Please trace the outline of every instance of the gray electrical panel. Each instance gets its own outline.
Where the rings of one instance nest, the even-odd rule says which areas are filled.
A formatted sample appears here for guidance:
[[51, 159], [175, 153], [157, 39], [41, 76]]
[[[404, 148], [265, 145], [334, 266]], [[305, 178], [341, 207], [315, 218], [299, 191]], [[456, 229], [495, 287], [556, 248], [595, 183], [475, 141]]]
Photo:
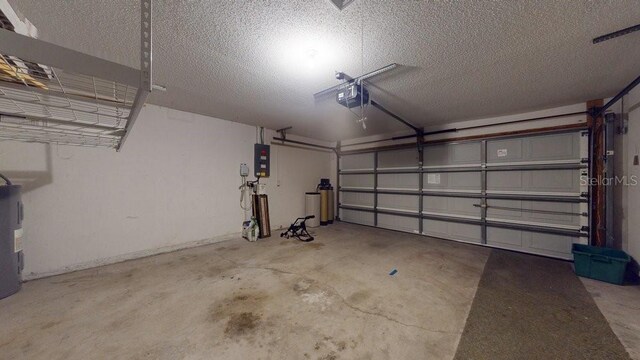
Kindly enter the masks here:
[[254, 172], [256, 177], [265, 178], [270, 177], [270, 146], [262, 144], [254, 144]]
[[21, 287], [22, 280], [21, 275], [24, 265], [22, 249], [22, 232], [23, 210], [21, 199], [21, 186], [17, 185], [5, 185], [0, 187], [0, 299], [7, 297], [19, 291]]

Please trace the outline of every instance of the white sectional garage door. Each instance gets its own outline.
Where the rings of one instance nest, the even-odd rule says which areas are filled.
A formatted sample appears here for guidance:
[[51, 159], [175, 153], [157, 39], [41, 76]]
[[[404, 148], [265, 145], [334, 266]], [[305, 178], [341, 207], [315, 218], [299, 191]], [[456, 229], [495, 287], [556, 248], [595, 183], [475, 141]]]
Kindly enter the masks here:
[[571, 258], [571, 243], [588, 243], [588, 213], [587, 188], [579, 179], [588, 172], [588, 138], [584, 132], [569, 132], [429, 145], [423, 146], [423, 160], [421, 165], [417, 147], [404, 149], [340, 155], [340, 217], [343, 221], [514, 250], [567, 259]]

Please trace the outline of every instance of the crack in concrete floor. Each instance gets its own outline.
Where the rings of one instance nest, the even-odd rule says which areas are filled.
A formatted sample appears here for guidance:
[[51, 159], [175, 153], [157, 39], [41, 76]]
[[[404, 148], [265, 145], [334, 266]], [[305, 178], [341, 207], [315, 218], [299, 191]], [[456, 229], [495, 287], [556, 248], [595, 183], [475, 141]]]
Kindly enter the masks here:
[[[461, 334], [489, 250], [420, 236], [344, 224], [316, 230], [317, 245], [311, 246], [294, 241], [280, 241], [276, 238], [250, 244], [240, 239], [183, 250], [29, 282], [20, 294], [0, 302], [0, 338], [13, 340], [0, 346], [0, 352], [12, 358], [46, 358], [85, 359], [88, 354], [130, 358], [205, 358], [213, 352], [226, 359], [270, 358], [359, 358], [382, 359], [417, 358], [452, 358]], [[232, 332], [233, 337], [225, 336], [224, 330], [234, 318], [244, 324], [245, 318], [257, 320], [258, 328]], [[260, 291], [269, 296], [260, 304], [233, 301], [234, 297], [254, 294]], [[345, 342], [354, 346], [320, 346], [320, 350], [313, 349], [313, 344], [327, 337], [333, 337], [335, 343]], [[401, 276], [389, 277], [386, 268], [402, 263]], [[309, 296], [303, 299], [306, 290], [295, 289], [296, 282], [307, 282]], [[450, 264], [443, 270], [442, 263], [450, 260]], [[51, 326], [46, 325], [53, 320], [61, 322]], [[212, 320], [211, 309], [218, 311]]]
[[435, 333], [461, 335], [462, 331], [452, 332], [426, 328], [418, 325], [406, 323], [391, 317], [383, 313], [366, 310], [358, 307], [348, 302], [346, 298], [340, 294], [338, 290], [332, 286], [324, 282], [307, 276], [307, 272], [301, 273], [293, 272], [271, 267], [255, 266], [248, 266], [225, 257], [219, 254], [214, 254], [218, 257], [233, 264], [239, 268], [265, 270], [283, 274], [296, 276], [306, 280], [317, 282], [326, 288], [330, 289], [333, 295], [337, 296], [345, 306], [355, 311], [366, 315], [380, 317], [397, 324], [407, 327], [414, 328], [429, 332]]

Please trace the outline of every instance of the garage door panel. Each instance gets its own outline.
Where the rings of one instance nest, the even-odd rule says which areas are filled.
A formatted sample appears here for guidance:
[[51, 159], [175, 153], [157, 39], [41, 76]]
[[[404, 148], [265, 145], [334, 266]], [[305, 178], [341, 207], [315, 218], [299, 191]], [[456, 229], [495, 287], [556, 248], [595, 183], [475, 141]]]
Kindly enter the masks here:
[[481, 187], [481, 172], [451, 172], [445, 173], [429, 173], [423, 174], [423, 183], [424, 189], [445, 190], [467, 190], [480, 191]]
[[495, 228], [489, 227], [487, 230], [487, 244], [500, 246], [501, 245], [506, 246], [512, 248], [522, 249], [524, 242], [523, 235], [522, 231], [509, 229]]
[[528, 156], [533, 160], [569, 160], [580, 159], [580, 135], [577, 133], [573, 133], [569, 134], [562, 134], [534, 137], [527, 140], [528, 146]]
[[480, 142], [476, 142], [472, 143], [456, 144], [450, 146], [451, 161], [451, 165], [474, 164], [479, 164], [481, 161], [481, 146]]
[[341, 175], [340, 178], [341, 186], [349, 188], [368, 188], [373, 189], [374, 185], [374, 174], [351, 174], [349, 175]]
[[[528, 209], [534, 210], [534, 212], [527, 213], [527, 217], [533, 221], [542, 221], [553, 224], [562, 224], [578, 226], [580, 225], [580, 205], [573, 203], [563, 203], [541, 202], [526, 202], [525, 205]], [[549, 213], [545, 213], [546, 210]]]
[[400, 210], [409, 211], [413, 212], [418, 213], [419, 209], [419, 196], [413, 195], [401, 195], [379, 194], [378, 197], [378, 208], [394, 210]]
[[383, 228], [402, 231], [406, 232], [417, 233], [419, 230], [419, 219], [415, 218], [384, 214], [378, 214], [378, 226]]
[[419, 190], [419, 174], [378, 174], [378, 189], [392, 189], [415, 190]]
[[346, 209], [340, 209], [340, 218], [344, 221], [363, 225], [374, 226], [374, 215], [372, 212], [368, 212]]
[[418, 153], [416, 149], [404, 149], [406, 150], [386, 151], [378, 153], [378, 169], [401, 168], [417, 168], [419, 160], [418, 157]]
[[579, 181], [575, 181], [581, 176], [579, 170], [547, 170], [545, 171], [528, 171], [524, 177], [530, 181], [527, 185], [533, 189], [540, 189], [540, 191], [550, 191], [573, 192], [579, 192]]
[[498, 162], [506, 162], [523, 161], [523, 139], [504, 139], [506, 140], [488, 141], [487, 144], [487, 162], [491, 163]]
[[374, 207], [374, 194], [368, 193], [343, 192], [341, 197], [341, 201], [343, 205], [350, 205], [363, 206]]
[[449, 158], [449, 149], [447, 145], [436, 145], [434, 146], [425, 147], [423, 163], [424, 167], [431, 166], [439, 166], [446, 165], [450, 163]]
[[548, 202], [536, 201], [504, 200], [495, 200], [491, 199], [487, 201], [488, 208], [486, 217], [498, 220], [502, 219], [520, 221], [563, 225], [580, 226], [581, 224], [580, 205], [575, 203]]
[[481, 213], [481, 209], [479, 207], [475, 207], [474, 204], [479, 204], [481, 200], [470, 198], [447, 197], [441, 196], [423, 196], [423, 211], [431, 213], [460, 215], [469, 216], [480, 217]]
[[534, 221], [542, 221], [553, 224], [562, 224], [578, 226], [580, 225], [580, 205], [572, 203], [533, 202], [529, 202], [527, 207], [535, 211], [528, 214], [529, 218]]
[[[377, 213], [345, 212], [348, 221], [386, 228], [448, 239], [484, 244], [495, 247], [561, 258], [571, 258], [571, 243], [587, 243], [588, 239], [577, 231], [588, 225], [588, 217], [582, 215], [590, 210], [585, 202], [566, 202], [567, 196], [577, 197], [588, 189], [580, 186], [580, 175], [585, 169], [566, 169], [583, 163], [582, 159], [588, 157], [588, 142], [582, 131], [538, 134], [515, 137], [490, 138], [466, 142], [430, 144], [425, 145], [422, 171], [411, 171], [419, 168], [417, 149], [409, 148], [354, 156], [340, 163], [354, 169], [377, 167], [376, 175], [341, 176], [342, 187], [371, 188], [377, 183], [377, 195], [343, 195], [342, 203], [366, 207], [377, 203]], [[402, 215], [421, 214], [423, 218]], [[495, 199], [497, 194], [505, 194], [502, 199]], [[422, 190], [422, 194], [414, 194], [414, 190]], [[404, 192], [397, 192], [391, 190], [413, 190]], [[545, 201], [535, 200], [538, 196]]]
[[423, 233], [429, 235], [438, 237], [449, 238], [450, 234], [449, 233], [449, 223], [445, 221], [434, 220], [428, 219], [423, 219]]
[[458, 189], [479, 190], [480, 188], [481, 174], [478, 172], [467, 172], [461, 173], [456, 172], [447, 174], [448, 184], [450, 188], [454, 189]]
[[423, 219], [423, 234], [436, 237], [448, 239], [480, 243], [481, 241], [481, 227], [478, 225], [459, 223], [429, 219]]
[[545, 135], [522, 138], [491, 140], [487, 141], [487, 163], [493, 163], [537, 161], [580, 160], [580, 133], [572, 133]]
[[499, 247], [543, 255], [565, 258], [571, 259], [571, 247], [573, 242], [578, 242], [577, 238], [569, 236], [542, 233], [500, 228], [489, 227], [487, 230], [488, 239], [487, 244]]
[[[487, 210], [487, 217], [502, 219], [523, 220], [523, 213], [517, 209], [525, 208], [522, 200], [500, 200], [488, 199], [487, 202], [488, 207]], [[498, 209], [493, 207], [507, 207], [515, 209], [513, 210]]]
[[481, 240], [481, 227], [478, 225], [466, 224], [460, 223], [456, 224], [450, 223], [450, 229], [451, 235], [453, 239], [458, 239], [467, 241], [480, 242]]
[[345, 155], [341, 156], [340, 161], [340, 166], [341, 170], [369, 170], [374, 168], [374, 153], [365, 153], [363, 154]]
[[455, 165], [470, 165], [479, 164], [481, 161], [481, 146], [480, 142], [470, 142], [472, 143], [454, 144], [446, 144], [427, 146], [424, 151], [424, 166], [427, 167], [448, 166]]
[[570, 254], [573, 242], [575, 241], [575, 238], [561, 235], [537, 233], [530, 233], [530, 248], [543, 253], [554, 255]]
[[548, 170], [506, 171], [491, 171], [487, 173], [487, 189], [493, 191], [543, 192], [574, 193], [580, 193], [580, 170], [570, 169], [568, 170]]
[[428, 212], [445, 213], [449, 211], [448, 198], [444, 197], [434, 196], [423, 196], [423, 210]]
[[521, 191], [524, 189], [523, 178], [523, 173], [520, 171], [506, 171], [502, 172], [489, 172], [487, 175], [487, 190], [502, 190]]

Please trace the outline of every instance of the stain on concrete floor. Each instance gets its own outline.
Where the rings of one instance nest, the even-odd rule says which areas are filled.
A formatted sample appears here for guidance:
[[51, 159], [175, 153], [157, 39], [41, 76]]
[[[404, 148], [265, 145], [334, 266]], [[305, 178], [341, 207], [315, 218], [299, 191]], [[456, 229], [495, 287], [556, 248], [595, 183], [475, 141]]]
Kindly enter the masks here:
[[[272, 238], [250, 243], [240, 239], [28, 282], [19, 294], [1, 301], [0, 354], [12, 359], [83, 359], [101, 357], [136, 359], [212, 358], [231, 359], [390, 359], [452, 356], [488, 252], [484, 249], [459, 247], [453, 243], [393, 232], [380, 231], [347, 224], [337, 224], [316, 231], [317, 242], [309, 243]], [[427, 254], [448, 253], [457, 260], [450, 267], [464, 278], [455, 291], [441, 288], [448, 280], [449, 274], [438, 275]], [[386, 275], [390, 265], [404, 263], [402, 276], [392, 280]], [[390, 242], [387, 253], [371, 252], [368, 239], [377, 243]], [[407, 260], [417, 253], [424, 253], [423, 261], [411, 263]]]
[[[28, 282], [18, 295], [0, 301], [0, 355], [13, 359], [76, 359], [99, 358], [156, 359], [207, 358], [234, 359], [376, 359], [443, 358], [452, 357], [488, 253], [486, 249], [389, 231], [383, 231], [347, 224], [337, 224], [316, 231], [317, 240], [311, 243], [288, 241], [275, 237], [252, 243], [239, 239]], [[451, 271], [439, 272], [433, 253], [452, 257]], [[386, 274], [392, 266], [401, 266], [401, 276], [391, 278]], [[373, 251], [369, 241], [375, 241], [374, 249], [385, 245], [385, 251]], [[446, 284], [456, 282], [455, 290]], [[420, 253], [420, 261], [411, 260]]]
[[241, 336], [249, 333], [256, 329], [261, 319], [261, 314], [255, 314], [252, 312], [244, 312], [237, 314], [233, 314], [230, 316], [225, 329], [225, 334], [231, 337]]
[[[79, 359], [102, 358], [142, 359], [384, 359], [453, 359], [490, 249], [413, 235], [340, 223], [316, 230], [317, 241], [306, 243], [274, 237], [253, 243], [239, 239], [28, 282], [21, 292], [0, 302], [0, 358], [21, 359]], [[390, 278], [388, 270], [397, 267], [399, 274]]]

